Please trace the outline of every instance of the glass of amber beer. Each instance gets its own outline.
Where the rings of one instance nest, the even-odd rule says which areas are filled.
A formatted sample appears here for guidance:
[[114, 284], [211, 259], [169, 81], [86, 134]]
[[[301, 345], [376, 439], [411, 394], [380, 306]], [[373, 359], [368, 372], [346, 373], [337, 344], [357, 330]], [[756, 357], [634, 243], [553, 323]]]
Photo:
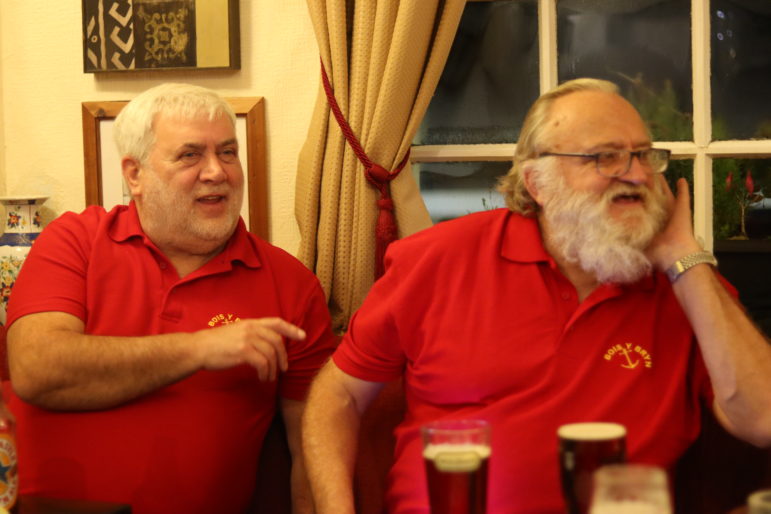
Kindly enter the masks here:
[[593, 422], [567, 424], [560, 426], [557, 432], [559, 443], [559, 462], [563, 494], [568, 514], [587, 514], [591, 497], [593, 472], [604, 465], [624, 463], [626, 456], [626, 430], [624, 426], [616, 423]]
[[431, 510], [431, 514], [486, 514], [488, 465], [491, 453], [489, 424], [482, 420], [448, 420], [431, 423], [422, 427], [423, 451]]

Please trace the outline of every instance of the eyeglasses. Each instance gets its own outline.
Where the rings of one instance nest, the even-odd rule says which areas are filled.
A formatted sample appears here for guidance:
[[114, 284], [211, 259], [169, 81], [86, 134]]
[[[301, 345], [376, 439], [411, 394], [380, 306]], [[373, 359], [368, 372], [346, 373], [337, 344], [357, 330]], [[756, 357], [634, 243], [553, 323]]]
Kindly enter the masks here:
[[670, 150], [650, 148], [643, 150], [633, 151], [621, 150], [607, 151], [589, 154], [577, 153], [561, 153], [549, 152], [541, 153], [537, 158], [550, 156], [569, 157], [578, 157], [595, 161], [596, 169], [600, 175], [611, 178], [623, 176], [631, 169], [632, 158], [637, 157], [640, 164], [652, 174], [663, 173], [667, 168], [671, 154]]

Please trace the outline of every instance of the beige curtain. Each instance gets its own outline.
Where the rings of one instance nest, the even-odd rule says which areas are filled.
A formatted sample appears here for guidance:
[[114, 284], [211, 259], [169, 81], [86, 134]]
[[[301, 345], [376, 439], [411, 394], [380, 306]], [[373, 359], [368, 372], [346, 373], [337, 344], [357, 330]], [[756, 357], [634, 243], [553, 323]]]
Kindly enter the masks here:
[[[447, 58], [466, 0], [307, 0], [322, 59], [341, 110], [371, 160], [389, 170], [394, 169], [408, 150], [434, 91]], [[301, 234], [300, 258], [319, 278], [328, 297], [336, 329], [344, 332], [349, 317], [360, 304], [374, 281], [375, 231], [378, 192], [366, 182], [363, 169], [344, 137], [329, 109], [323, 88], [319, 85], [319, 93], [307, 139], [301, 151], [298, 164], [295, 211]], [[390, 183], [400, 238], [430, 226], [431, 222], [408, 164], [398, 177]]]

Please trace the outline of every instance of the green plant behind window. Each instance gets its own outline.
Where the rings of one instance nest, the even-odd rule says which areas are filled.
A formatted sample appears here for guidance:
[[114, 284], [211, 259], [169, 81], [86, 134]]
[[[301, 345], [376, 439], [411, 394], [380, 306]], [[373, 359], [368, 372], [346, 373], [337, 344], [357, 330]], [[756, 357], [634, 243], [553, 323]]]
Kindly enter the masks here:
[[[771, 159], [748, 159], [724, 158], [714, 160], [712, 168], [713, 184], [713, 234], [715, 239], [747, 239], [754, 236], [747, 233], [747, 218], [753, 214], [753, 209], [760, 209], [771, 190]], [[622, 79], [621, 88], [627, 98], [638, 110], [650, 129], [652, 139], [656, 141], [682, 141], [692, 139], [692, 114], [679, 111], [678, 99], [670, 81], [665, 81], [662, 87], [658, 89], [646, 84], [641, 73], [634, 77], [618, 73]], [[693, 190], [693, 164], [691, 160], [672, 160], [666, 173], [667, 180], [674, 191], [676, 180], [684, 176]], [[728, 131], [725, 121], [719, 118], [714, 120], [712, 130], [713, 140], [727, 140]], [[758, 125], [755, 136], [759, 138], [771, 138], [771, 123], [767, 120]]]

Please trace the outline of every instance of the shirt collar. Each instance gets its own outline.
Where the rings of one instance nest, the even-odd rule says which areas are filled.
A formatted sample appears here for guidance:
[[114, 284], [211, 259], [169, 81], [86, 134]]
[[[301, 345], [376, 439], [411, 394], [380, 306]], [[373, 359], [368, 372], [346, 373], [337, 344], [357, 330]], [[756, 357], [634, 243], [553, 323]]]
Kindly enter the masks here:
[[525, 263], [540, 262], [553, 262], [552, 258], [546, 251], [542, 242], [540, 228], [536, 219], [509, 212], [504, 221], [501, 244], [501, 256], [508, 260]]
[[147, 239], [141, 227], [134, 201], [132, 200], [128, 206], [123, 205], [119, 205], [113, 208], [109, 213], [113, 218], [108, 230], [108, 234], [110, 238], [119, 243], [124, 242], [133, 237], [141, 237]]
[[[226, 265], [229, 269], [231, 264], [237, 261], [251, 268], [259, 268], [261, 264], [257, 242], [251, 237], [246, 229], [243, 219], [239, 218], [236, 228], [222, 252], [209, 262], [216, 262], [219, 266]], [[145, 245], [161, 253], [157, 247], [142, 230], [135, 203], [132, 199], [128, 206], [122, 205], [114, 207], [110, 213], [114, 218], [108, 230], [109, 237], [117, 243], [122, 243], [134, 237], [142, 238]]]
[[240, 262], [250, 268], [257, 268], [261, 267], [261, 262], [259, 256], [259, 248], [255, 237], [251, 237], [246, 228], [244, 220], [240, 216], [234, 232], [223, 251], [214, 259], [224, 265], [229, 265], [235, 262]]

